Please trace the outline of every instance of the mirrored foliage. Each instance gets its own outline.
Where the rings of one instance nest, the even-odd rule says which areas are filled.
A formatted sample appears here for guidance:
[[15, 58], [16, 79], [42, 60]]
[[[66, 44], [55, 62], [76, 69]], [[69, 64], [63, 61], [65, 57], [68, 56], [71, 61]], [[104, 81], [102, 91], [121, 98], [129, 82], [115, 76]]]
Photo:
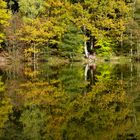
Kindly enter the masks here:
[[[1, 102], [4, 102], [0, 108], [0, 115], [2, 119], [0, 124], [1, 128], [0, 138], [5, 140], [12, 139], [19, 140], [17, 139], [26, 140], [53, 140], [51, 139], [64, 140], [66, 139], [71, 140], [75, 139], [80, 140], [98, 140], [102, 139], [109, 140], [122, 140], [134, 138], [137, 139], [139, 130], [137, 126], [136, 119], [138, 120], [137, 112], [134, 111], [134, 106], [135, 96], [133, 96], [128, 87], [135, 78], [138, 69], [134, 66], [132, 74], [131, 71], [131, 67], [123, 65], [116, 65], [105, 63], [106, 64], [94, 65], [88, 65], [87, 74], [85, 79], [85, 66], [77, 65], [70, 65], [58, 67], [46, 66], [42, 66], [48, 69], [41, 69], [41, 65], [35, 70], [39, 71], [38, 75], [32, 76], [26, 75], [24, 71], [24, 79], [22, 76], [18, 79], [10, 79], [10, 81], [4, 80], [5, 83], [1, 82]], [[24, 68], [26, 70], [30, 68], [30, 72], [34, 71], [33, 67], [28, 66]], [[125, 73], [125, 68], [127, 68], [127, 74]], [[128, 80], [131, 75], [133, 79]], [[138, 99], [137, 101], [137, 111], [138, 109]], [[119, 74], [123, 72], [122, 76]]]

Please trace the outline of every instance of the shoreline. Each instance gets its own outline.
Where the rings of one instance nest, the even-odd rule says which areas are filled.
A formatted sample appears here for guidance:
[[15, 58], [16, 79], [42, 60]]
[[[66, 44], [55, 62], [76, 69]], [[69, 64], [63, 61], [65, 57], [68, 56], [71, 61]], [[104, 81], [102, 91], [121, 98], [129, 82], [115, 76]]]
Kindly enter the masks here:
[[[121, 63], [132, 62], [132, 59], [130, 57], [124, 56], [113, 56], [108, 58], [106, 57], [98, 57], [97, 55], [96, 59], [89, 59], [82, 57], [81, 57], [77, 59], [77, 58], [75, 59], [74, 57], [73, 61], [72, 61], [67, 58], [56, 56], [52, 56], [48, 58], [46, 62], [44, 61], [45, 62], [35, 61], [36, 62], [32, 61], [26, 62], [22, 61], [19, 63], [48, 63], [48, 65], [62, 65], [72, 63], [79, 63], [83, 64], [87, 63], [85, 64], [90, 63], [104, 63], [108, 62], [115, 63]], [[9, 60], [8, 58], [1, 56], [0, 57], [0, 67], [8, 65], [12, 65], [12, 64], [17, 62], [15, 61]]]

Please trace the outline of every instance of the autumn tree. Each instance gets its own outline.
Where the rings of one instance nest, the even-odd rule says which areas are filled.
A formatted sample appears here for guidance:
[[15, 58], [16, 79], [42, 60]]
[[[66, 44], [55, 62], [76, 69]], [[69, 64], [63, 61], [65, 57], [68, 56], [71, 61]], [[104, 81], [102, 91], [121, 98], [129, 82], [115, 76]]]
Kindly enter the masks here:
[[[131, 12], [131, 8], [130, 4], [122, 0], [117, 1], [115, 0], [112, 1], [108, 0], [94, 1], [96, 0], [69, 0], [65, 1], [61, 0], [49, 0], [45, 1], [41, 0], [37, 1], [33, 1], [19, 0], [19, 12], [22, 17], [22, 25], [20, 29], [17, 33], [21, 42], [25, 45], [24, 52], [26, 57], [28, 56], [32, 57], [35, 61], [37, 56], [43, 47], [44, 50], [47, 47], [54, 49], [54, 48], [61, 52], [65, 51], [69, 52], [70, 51], [75, 50], [75, 53], [80, 47], [80, 51], [81, 55], [85, 50], [85, 56], [88, 57], [90, 53], [96, 52], [102, 56], [110, 56], [114, 51], [126, 37], [126, 27], [129, 21], [132, 17]], [[75, 36], [73, 35], [73, 31], [74, 27], [76, 32], [75, 31]], [[71, 35], [75, 38], [70, 38]], [[74, 40], [75, 44], [71, 42]]]
[[[20, 10], [25, 16], [25, 18], [23, 18], [23, 25], [21, 29], [18, 33], [20, 37], [20, 40], [24, 42], [25, 44], [29, 46], [31, 45], [32, 46], [26, 49], [25, 48], [25, 53], [29, 54], [30, 56], [33, 52], [34, 57], [34, 61], [36, 59], [35, 56], [36, 52], [37, 54], [39, 50], [36, 48], [43, 45], [49, 46], [51, 44], [57, 44], [59, 41], [63, 33], [64, 33], [66, 24], [62, 20], [66, 18], [64, 17], [63, 17], [66, 12], [64, 8], [64, 3], [57, 1], [55, 2], [49, 1], [46, 2], [45, 1], [43, 5], [44, 13], [43, 15], [39, 15], [33, 12], [37, 11], [36, 10], [40, 11], [40, 9], [32, 10], [32, 11], [30, 15], [26, 14], [26, 12], [23, 5], [23, 9]], [[34, 5], [37, 3], [31, 3]], [[22, 6], [22, 2], [21, 4]], [[21, 9], [22, 7], [21, 5]], [[28, 14], [28, 11], [27, 12]]]
[[19, 0], [18, 4], [19, 2], [19, 5], [21, 14], [25, 17], [34, 18], [35, 18], [41, 14], [43, 12], [44, 8], [44, 1], [42, 0], [37, 0], [39, 1], [33, 0]]
[[[131, 18], [130, 11], [131, 13], [131, 8], [127, 3], [122, 0], [117, 1], [113, 0], [113, 1], [106, 0], [96, 1], [92, 0], [88, 1], [84, 0], [86, 1], [80, 1], [80, 3], [77, 2], [79, 1], [72, 1], [72, 3], [76, 3], [73, 5], [76, 5], [74, 10], [75, 22], [76, 24], [82, 28], [87, 40], [85, 43], [85, 54], [88, 58], [88, 51], [101, 49], [100, 54], [103, 50], [103, 52], [109, 52], [113, 49], [114, 45], [112, 47], [112, 44], [116, 44], [116, 45], [124, 39], [123, 34], [126, 30], [126, 26], [129, 21], [129, 18]], [[110, 53], [105, 53], [106, 55]]]
[[8, 20], [10, 17], [10, 13], [8, 12], [6, 2], [2, 0], [0, 0], [0, 43], [2, 43], [5, 37], [4, 29], [8, 24]]

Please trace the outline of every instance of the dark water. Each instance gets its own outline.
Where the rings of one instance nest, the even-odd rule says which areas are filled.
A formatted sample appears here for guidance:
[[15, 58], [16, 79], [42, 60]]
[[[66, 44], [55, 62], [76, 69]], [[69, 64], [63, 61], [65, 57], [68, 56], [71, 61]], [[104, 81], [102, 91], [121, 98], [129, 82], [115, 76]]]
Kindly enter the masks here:
[[110, 63], [83, 65], [76, 63], [60, 66], [49, 66], [47, 63], [35, 65], [23, 64], [19, 66], [8, 66], [0, 69], [0, 140], [140, 140], [140, 68], [140, 64], [129, 63], [125, 64], [114, 64]]

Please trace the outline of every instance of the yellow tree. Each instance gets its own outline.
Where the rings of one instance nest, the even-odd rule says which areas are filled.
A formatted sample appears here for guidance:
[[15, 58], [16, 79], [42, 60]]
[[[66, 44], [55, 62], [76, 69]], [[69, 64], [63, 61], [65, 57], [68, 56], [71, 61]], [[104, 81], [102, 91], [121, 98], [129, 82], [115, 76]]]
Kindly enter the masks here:
[[5, 36], [4, 31], [4, 27], [8, 25], [8, 19], [10, 18], [10, 14], [9, 14], [7, 9], [6, 8], [6, 2], [5, 2], [2, 0], [0, 0], [0, 43], [2, 43]]
[[[64, 3], [59, 0], [56, 1], [48, 1], [44, 2], [44, 5], [43, 14], [37, 15], [35, 16], [34, 12], [33, 14], [34, 16], [26, 16], [23, 18], [23, 24], [21, 29], [19, 30], [18, 35], [20, 36], [20, 40], [26, 44], [26, 45], [30, 46], [32, 46], [25, 49], [25, 54], [31, 56], [32, 53], [33, 55], [34, 60], [36, 60], [36, 53], [38, 53], [39, 49], [36, 48], [39, 47], [43, 45], [49, 46], [49, 44], [58, 44], [61, 37], [65, 30], [66, 23], [64, 23], [64, 18], [66, 21], [66, 14], [65, 16], [66, 11]], [[22, 10], [22, 14], [24, 13]]]
[[[95, 50], [95, 48], [101, 49], [100, 52], [111, 52], [113, 46], [114, 48], [114, 44], [118, 44], [115, 42], [120, 42], [125, 38], [121, 37], [126, 30], [126, 26], [129, 21], [131, 17], [130, 13], [131, 11], [131, 7], [123, 0], [117, 0], [119, 1], [114, 0], [110, 1], [111, 0], [102, 0], [98, 1], [92, 0], [86, 0], [74, 1], [72, 0], [74, 9], [73, 10], [73, 15], [75, 18], [75, 23], [82, 28], [84, 33], [86, 37], [85, 45], [85, 54], [87, 58], [88, 56], [88, 51], [91, 50]], [[104, 54], [108, 54], [110, 53], [106, 53]], [[95, 47], [94, 49], [92, 48]]]
[[8, 96], [7, 92], [6, 92], [4, 84], [1, 79], [3, 78], [1, 76], [0, 78], [0, 99], [1, 97], [0, 104], [0, 138], [3, 134], [3, 132], [5, 125], [5, 124], [8, 120], [8, 117], [9, 115], [12, 111], [12, 106], [10, 98]]

